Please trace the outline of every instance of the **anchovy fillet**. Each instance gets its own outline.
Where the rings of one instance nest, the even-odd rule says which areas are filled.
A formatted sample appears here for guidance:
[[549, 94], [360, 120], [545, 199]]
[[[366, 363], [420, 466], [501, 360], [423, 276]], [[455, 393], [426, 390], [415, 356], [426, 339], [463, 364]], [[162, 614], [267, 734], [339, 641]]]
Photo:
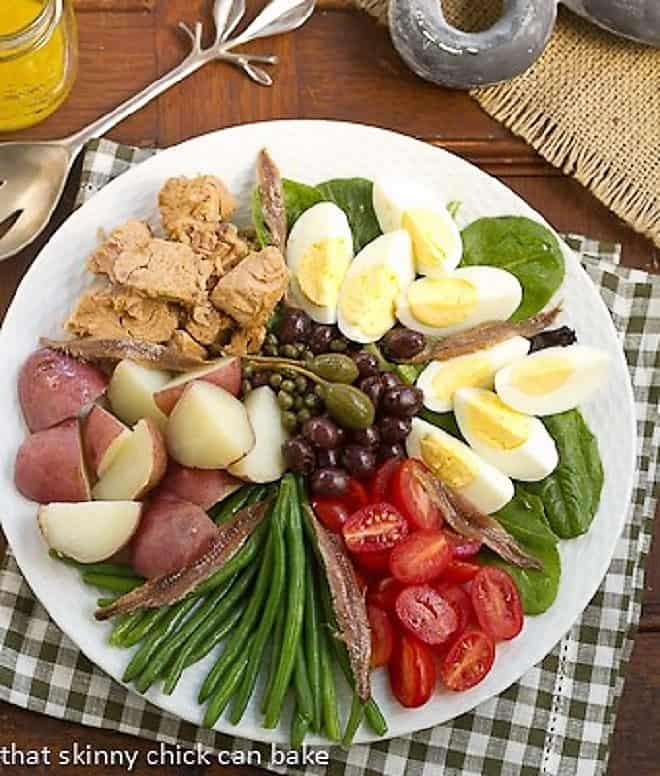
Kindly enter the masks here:
[[132, 612], [139, 608], [156, 608], [180, 601], [225, 564], [235, 555], [266, 515], [272, 501], [270, 499], [263, 502], [246, 507], [237, 513], [233, 520], [221, 526], [207, 551], [198, 559], [179, 570], [150, 580], [134, 590], [124, 595], [108, 606], [96, 610], [95, 615], [96, 620], [106, 620], [116, 615]]
[[259, 154], [257, 165], [257, 176], [264, 220], [270, 232], [274, 246], [284, 253], [287, 233], [287, 222], [283, 188], [281, 176], [278, 168], [266, 150], [264, 148]]

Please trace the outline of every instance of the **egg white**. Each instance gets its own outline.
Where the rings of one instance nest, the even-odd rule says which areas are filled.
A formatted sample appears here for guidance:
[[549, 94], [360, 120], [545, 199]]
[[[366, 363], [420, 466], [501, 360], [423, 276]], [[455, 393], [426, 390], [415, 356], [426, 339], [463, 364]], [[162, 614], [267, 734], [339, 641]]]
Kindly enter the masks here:
[[[410, 286], [397, 298], [397, 317], [404, 326], [429, 336], [442, 337], [462, 331], [488, 321], [507, 320], [519, 306], [522, 299], [522, 289], [519, 281], [513, 274], [500, 268], [485, 266], [461, 267], [446, 277], [449, 282], [453, 279], [465, 281], [476, 289], [477, 298], [476, 307], [467, 313], [463, 319], [447, 326], [433, 326], [419, 320], [414, 316], [409, 300]], [[427, 278], [420, 278], [415, 283], [425, 282]], [[445, 279], [437, 279], [441, 284]]]
[[[476, 453], [508, 476], [516, 480], [532, 482], [542, 480], [554, 471], [558, 463], [558, 455], [555, 443], [543, 424], [538, 418], [524, 415], [528, 428], [526, 439], [515, 447], [508, 449], [503, 449], [499, 446], [488, 444], [480, 428], [473, 428], [468, 417], [470, 407], [475, 406], [481, 394], [497, 395], [484, 389], [476, 388], [463, 388], [454, 393], [454, 409], [458, 425], [463, 436]], [[513, 413], [517, 411], [508, 410]]]
[[541, 416], [551, 415], [573, 409], [592, 396], [606, 381], [610, 358], [608, 354], [595, 348], [575, 344], [565, 347], [551, 347], [532, 354], [514, 364], [502, 368], [495, 377], [496, 392], [505, 403], [518, 411]]
[[438, 412], [452, 411], [453, 405], [453, 396], [439, 396], [434, 384], [437, 377], [442, 376], [450, 380], [453, 373], [462, 376], [455, 384], [455, 390], [466, 387], [492, 388], [496, 373], [504, 367], [526, 356], [531, 343], [523, 337], [516, 336], [495, 345], [473, 353], [441, 361], [432, 361], [419, 376], [416, 384], [423, 394], [423, 403], [428, 409]]
[[[396, 296], [414, 280], [414, 268], [410, 238], [405, 230], [398, 230], [381, 236], [377, 238], [362, 249], [354, 259], [345, 276], [339, 294], [337, 320], [340, 331], [350, 340], [360, 343], [374, 342], [381, 338], [395, 323], [394, 309]], [[346, 311], [349, 299], [354, 300], [355, 284], [359, 283], [365, 272], [371, 271], [375, 268], [379, 268], [384, 272], [392, 272], [396, 277], [396, 288], [391, 299], [380, 300], [391, 308], [391, 314], [386, 315], [382, 325], [378, 330], [366, 330], [366, 326], [360, 321], [351, 320], [354, 316]], [[364, 318], [368, 316], [369, 301], [374, 302], [373, 289], [365, 289], [364, 293], [358, 301], [364, 308]]]
[[[414, 417], [411, 431], [406, 441], [407, 456], [423, 461], [439, 479], [464, 497], [480, 511], [486, 514], [490, 514], [500, 509], [512, 499], [514, 494], [514, 487], [511, 479], [480, 457], [463, 442], [424, 420]], [[441, 468], [433, 465], [433, 461], [423, 455], [422, 442], [427, 436], [431, 437], [453, 461], [459, 461], [472, 473], [472, 480], [459, 487], [452, 479], [443, 478]]]
[[[286, 259], [290, 274], [290, 292], [293, 302], [302, 308], [314, 321], [324, 324], [334, 324], [337, 320], [337, 299], [333, 303], [326, 305], [318, 305], [303, 293], [298, 277], [303, 259], [308, 251], [316, 244], [329, 240], [342, 240], [346, 246], [346, 256], [350, 262], [354, 255], [352, 232], [346, 214], [336, 204], [329, 202], [322, 202], [311, 207], [300, 216], [291, 229], [286, 248]], [[337, 298], [343, 279], [343, 275], [337, 284]]]

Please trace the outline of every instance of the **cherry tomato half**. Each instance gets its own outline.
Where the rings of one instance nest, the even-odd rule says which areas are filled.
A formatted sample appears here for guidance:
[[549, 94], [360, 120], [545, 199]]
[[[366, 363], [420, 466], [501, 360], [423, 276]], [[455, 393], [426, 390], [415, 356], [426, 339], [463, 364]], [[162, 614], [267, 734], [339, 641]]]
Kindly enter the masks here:
[[405, 584], [421, 584], [439, 578], [452, 560], [452, 549], [443, 532], [436, 530], [415, 532], [402, 541], [393, 549], [390, 561], [390, 569], [393, 576], [399, 581]]
[[367, 602], [387, 611], [391, 612], [395, 610], [396, 600], [403, 587], [399, 582], [392, 577], [388, 576], [375, 582], [368, 588], [367, 595]]
[[452, 645], [440, 664], [440, 679], [447, 688], [454, 691], [466, 690], [476, 685], [487, 675], [493, 665], [495, 654], [495, 649], [493, 641], [487, 634], [475, 629], [470, 629], [462, 634]]
[[389, 565], [391, 550], [382, 550], [384, 551], [357, 553], [353, 554], [353, 559], [358, 566], [365, 572], [374, 576], [381, 577], [385, 575], [389, 575]]
[[397, 598], [396, 605], [396, 613], [401, 623], [416, 636], [425, 643], [433, 645], [438, 645], [443, 643], [456, 632], [458, 625], [458, 618], [452, 605], [430, 585], [417, 585], [404, 588]]
[[425, 530], [430, 529], [438, 529], [442, 526], [443, 520], [439, 509], [425, 484], [425, 479], [433, 476], [422, 462], [415, 459], [407, 459], [401, 465], [392, 478], [391, 488], [394, 503], [408, 521], [413, 529]]
[[509, 574], [502, 569], [494, 566], [482, 567], [472, 581], [471, 592], [471, 599], [481, 628], [496, 641], [513, 639], [521, 630], [523, 623], [523, 613], [521, 599], [515, 583]]
[[408, 524], [399, 512], [392, 506], [385, 502], [379, 502], [365, 507], [352, 514], [343, 527], [343, 535], [347, 546], [350, 551], [357, 553], [369, 553], [390, 549], [400, 542], [408, 533]]
[[316, 515], [323, 525], [331, 531], [336, 533], [340, 533], [344, 524], [348, 518], [350, 514], [342, 499], [328, 498], [321, 499], [313, 499], [312, 506]]
[[393, 631], [389, 616], [385, 610], [373, 605], [367, 605], [367, 611], [371, 633], [371, 667], [376, 668], [387, 664], [391, 658], [394, 641]]
[[444, 581], [458, 584], [463, 584], [474, 578], [480, 569], [481, 565], [460, 560], [453, 560], [443, 573], [442, 578]]
[[390, 492], [390, 488], [393, 477], [401, 465], [401, 461], [396, 458], [390, 458], [383, 463], [378, 469], [372, 479], [370, 486], [370, 493], [373, 502], [391, 501], [392, 499]]
[[436, 680], [436, 672], [433, 654], [429, 647], [411, 634], [405, 632], [395, 640], [394, 648], [389, 665], [389, 674], [392, 691], [401, 704], [406, 707], [412, 708], [420, 706], [427, 702], [434, 691]]
[[457, 617], [457, 625], [455, 634], [459, 635], [470, 625], [476, 624], [476, 618], [470, 597], [466, 591], [457, 585], [446, 582], [442, 582], [434, 586], [437, 592], [452, 606]]
[[446, 536], [452, 545], [454, 557], [458, 559], [464, 559], [475, 555], [482, 549], [482, 542], [477, 539], [469, 539], [451, 531], [446, 531]]
[[347, 490], [339, 500], [344, 504], [348, 511], [349, 515], [367, 506], [370, 502], [369, 496], [366, 489], [363, 484], [351, 476]]

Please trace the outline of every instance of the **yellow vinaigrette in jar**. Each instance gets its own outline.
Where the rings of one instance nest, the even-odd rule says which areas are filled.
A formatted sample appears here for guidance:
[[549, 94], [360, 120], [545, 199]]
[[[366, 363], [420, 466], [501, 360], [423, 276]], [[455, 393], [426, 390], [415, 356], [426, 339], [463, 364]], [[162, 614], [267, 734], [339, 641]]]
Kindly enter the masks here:
[[17, 130], [38, 123], [54, 112], [68, 95], [75, 79], [77, 60], [77, 39], [74, 15], [70, 0], [0, 0], [0, 107], [0, 131]]

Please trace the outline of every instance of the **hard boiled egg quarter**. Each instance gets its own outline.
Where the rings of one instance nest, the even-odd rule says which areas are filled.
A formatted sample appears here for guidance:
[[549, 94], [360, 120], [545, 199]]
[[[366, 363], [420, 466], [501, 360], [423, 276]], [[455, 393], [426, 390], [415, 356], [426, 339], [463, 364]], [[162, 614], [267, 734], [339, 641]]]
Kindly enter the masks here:
[[418, 279], [399, 295], [397, 302], [397, 316], [404, 326], [429, 336], [445, 336], [477, 325], [487, 321], [508, 319], [518, 307], [522, 298], [522, 289], [519, 281], [513, 274], [499, 268], [484, 266], [463, 267], [442, 278], [427, 277]]
[[572, 345], [565, 347], [551, 347], [537, 352], [500, 370], [495, 377], [496, 392], [506, 404], [521, 412], [542, 416], [563, 412], [574, 408], [591, 396], [605, 381], [610, 359], [608, 353], [582, 345]]
[[404, 228], [409, 234], [412, 241], [416, 270], [420, 275], [441, 276], [455, 269], [459, 264], [462, 254], [462, 241], [458, 227], [442, 201], [420, 186], [411, 181], [392, 178], [374, 182], [373, 191], [373, 206], [381, 228], [384, 233]]
[[378, 237], [362, 249], [350, 265], [339, 293], [338, 314], [338, 324], [342, 333], [351, 340], [360, 343], [369, 343], [380, 339], [395, 323], [395, 304], [397, 296], [414, 280], [414, 270], [410, 238], [405, 230], [398, 230]]
[[558, 454], [554, 441], [540, 420], [512, 409], [501, 400], [494, 392], [479, 388], [462, 388], [454, 393], [454, 410], [461, 433], [475, 452], [502, 472], [515, 479], [523, 481], [539, 481], [549, 475], [557, 466]]
[[481, 458], [464, 443], [433, 425], [419, 418], [413, 418], [411, 431], [407, 438], [406, 445], [408, 456], [416, 458], [424, 462], [428, 467], [442, 482], [462, 495], [481, 512], [490, 514], [498, 510], [511, 500], [514, 494], [513, 482], [504, 474]]
[[528, 340], [522, 337], [515, 336], [498, 344], [477, 352], [441, 361], [432, 361], [419, 376], [416, 384], [423, 394], [423, 403], [427, 408], [437, 412], [447, 412], [453, 408], [453, 397], [456, 390], [466, 387], [492, 388], [496, 373], [504, 367], [526, 356], [529, 350], [530, 344]]
[[312, 206], [300, 216], [292, 228], [286, 247], [286, 258], [291, 277], [290, 287], [297, 304], [308, 313], [314, 321], [325, 324], [335, 323], [337, 319], [336, 309], [340, 287], [354, 255], [352, 231], [345, 213], [335, 203], [323, 202]]

